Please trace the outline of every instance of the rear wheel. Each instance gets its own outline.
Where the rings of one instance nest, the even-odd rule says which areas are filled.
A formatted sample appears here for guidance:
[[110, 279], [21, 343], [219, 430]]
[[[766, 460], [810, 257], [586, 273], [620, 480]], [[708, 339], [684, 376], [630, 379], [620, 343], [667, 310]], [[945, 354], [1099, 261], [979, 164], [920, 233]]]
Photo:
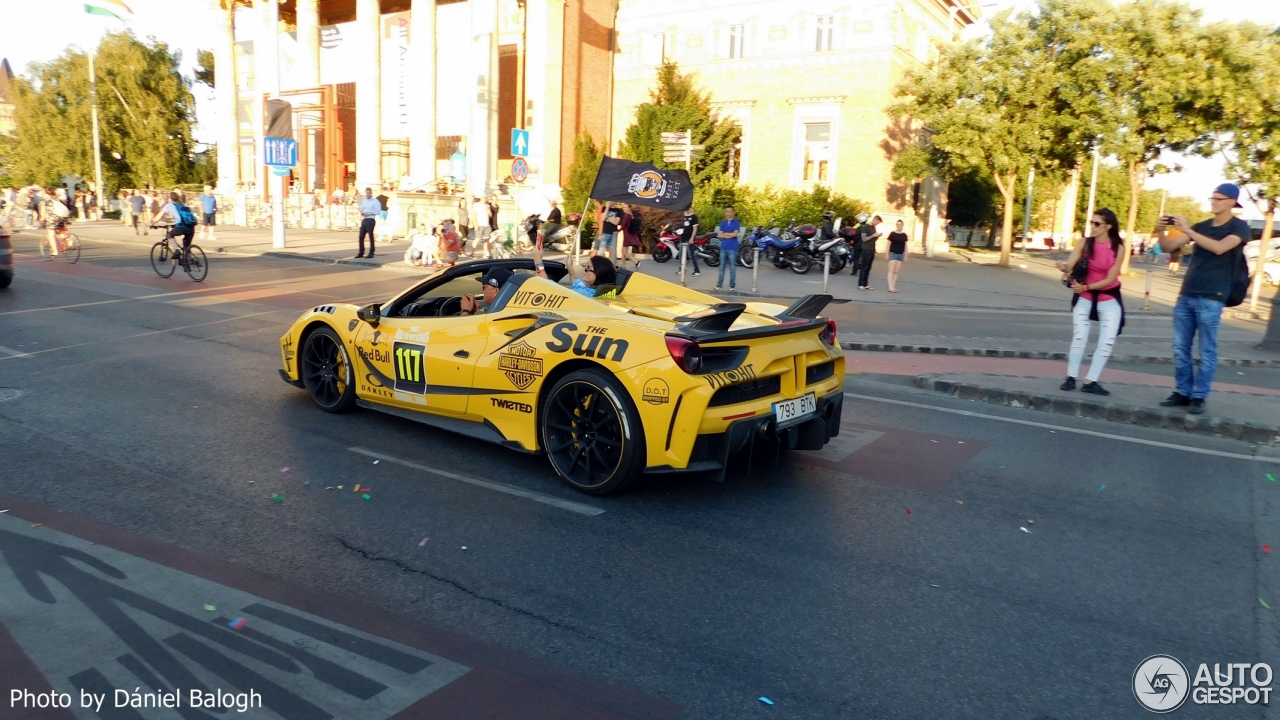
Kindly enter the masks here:
[[755, 261], [755, 252], [754, 248], [746, 248], [739, 252], [738, 259], [738, 263], [743, 267], [749, 269], [753, 268]]
[[166, 243], [162, 241], [156, 243], [152, 246], [150, 255], [153, 268], [161, 278], [168, 278], [174, 274], [176, 267], [176, 262], [172, 256]]
[[69, 233], [66, 239], [66, 245], [63, 251], [64, 256], [67, 261], [72, 264], [76, 263], [80, 259], [81, 249], [79, 237], [72, 233]]
[[703, 258], [706, 264], [711, 267], [719, 267], [721, 260], [718, 250], [709, 250], [704, 253]]
[[601, 370], [585, 369], [568, 374], [554, 385], [542, 402], [540, 436], [542, 446], [560, 478], [575, 490], [592, 495], [603, 495], [622, 490], [642, 472], [645, 456], [645, 443], [639, 415], [630, 397], [616, 380]]
[[659, 243], [653, 248], [652, 257], [655, 262], [661, 263], [665, 263], [672, 259], [672, 254], [669, 248], [665, 244]]
[[355, 401], [353, 370], [346, 350], [336, 333], [328, 327], [322, 327], [309, 334], [303, 347], [299, 363], [299, 371], [305, 387], [316, 404], [324, 411], [334, 413], [344, 412], [350, 409]]
[[810, 257], [802, 252], [793, 252], [787, 256], [786, 261], [788, 266], [797, 274], [807, 274], [810, 270], [812, 266], [812, 261]]
[[833, 274], [838, 273], [846, 266], [846, 258], [843, 256], [833, 256], [831, 257], [829, 273]]
[[207, 276], [208, 269], [207, 260], [203, 251], [198, 245], [190, 245], [190, 251], [187, 265], [184, 269], [192, 281], [199, 282], [204, 280]]

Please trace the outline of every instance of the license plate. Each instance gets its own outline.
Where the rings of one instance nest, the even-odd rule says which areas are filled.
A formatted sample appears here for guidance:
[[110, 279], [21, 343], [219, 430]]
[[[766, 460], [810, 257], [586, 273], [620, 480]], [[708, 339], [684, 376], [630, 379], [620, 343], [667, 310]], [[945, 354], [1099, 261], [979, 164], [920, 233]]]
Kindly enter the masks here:
[[796, 423], [817, 412], [815, 395], [811, 393], [800, 398], [773, 404], [777, 427], [784, 427]]

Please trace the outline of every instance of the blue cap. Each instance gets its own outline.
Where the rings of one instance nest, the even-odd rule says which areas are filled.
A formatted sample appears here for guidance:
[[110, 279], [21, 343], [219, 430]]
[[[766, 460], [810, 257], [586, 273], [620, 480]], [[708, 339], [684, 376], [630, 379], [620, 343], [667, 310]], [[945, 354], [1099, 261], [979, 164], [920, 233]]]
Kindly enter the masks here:
[[1240, 189], [1237, 185], [1230, 183], [1223, 183], [1216, 187], [1214, 191], [1216, 193], [1236, 201], [1234, 207], [1241, 208], [1242, 206], [1239, 202]]

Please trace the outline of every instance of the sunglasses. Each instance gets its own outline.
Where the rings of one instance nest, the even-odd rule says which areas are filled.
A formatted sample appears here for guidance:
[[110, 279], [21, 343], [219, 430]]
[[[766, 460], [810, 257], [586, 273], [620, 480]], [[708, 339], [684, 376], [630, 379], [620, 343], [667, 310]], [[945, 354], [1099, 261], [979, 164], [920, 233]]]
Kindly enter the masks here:
[[594, 269], [590, 266], [583, 266], [581, 269], [583, 273], [595, 273]]
[[1090, 225], [1094, 227], [1097, 227], [1102, 225], [1105, 224], [1099, 221], [1090, 221]]

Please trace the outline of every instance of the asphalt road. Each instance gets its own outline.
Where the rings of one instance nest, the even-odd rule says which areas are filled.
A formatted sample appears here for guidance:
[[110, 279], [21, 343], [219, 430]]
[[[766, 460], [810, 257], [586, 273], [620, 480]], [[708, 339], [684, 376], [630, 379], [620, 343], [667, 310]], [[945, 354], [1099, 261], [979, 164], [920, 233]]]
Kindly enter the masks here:
[[[332, 612], [390, 614], [411, 624], [446, 629], [583, 676], [681, 706], [684, 718], [1146, 718], [1130, 687], [1135, 668], [1147, 656], [1166, 652], [1185, 663], [1280, 662], [1274, 616], [1258, 599], [1280, 603], [1274, 557], [1260, 547], [1280, 540], [1267, 473], [1278, 471], [1243, 443], [1072, 418], [1027, 416], [852, 376], [846, 388], [844, 445], [721, 483], [695, 479], [651, 481], [617, 498], [584, 498], [559, 485], [545, 461], [369, 412], [327, 416], [277, 377], [278, 336], [301, 309], [326, 302], [379, 300], [405, 285], [404, 275], [281, 260], [213, 258], [207, 283], [157, 279], [139, 250], [91, 245], [78, 266], [39, 261], [31, 235], [17, 235], [19, 279], [0, 295], [0, 389], [0, 430], [0, 492], [328, 596]], [[81, 652], [84, 619], [69, 596], [49, 613], [68, 612], [46, 641], [103, 668], [112, 659]], [[497, 483], [604, 511], [591, 515], [465, 482], [461, 478]], [[1177, 714], [1188, 717], [1267, 717], [1259, 706], [1200, 707], [1188, 702]], [[919, 310], [874, 310], [913, 333], [945, 322]], [[0, 514], [0, 530], [39, 536], [41, 529]], [[177, 605], [180, 599], [158, 580], [155, 599]], [[0, 590], [15, 587], [13, 571], [0, 562]]]

